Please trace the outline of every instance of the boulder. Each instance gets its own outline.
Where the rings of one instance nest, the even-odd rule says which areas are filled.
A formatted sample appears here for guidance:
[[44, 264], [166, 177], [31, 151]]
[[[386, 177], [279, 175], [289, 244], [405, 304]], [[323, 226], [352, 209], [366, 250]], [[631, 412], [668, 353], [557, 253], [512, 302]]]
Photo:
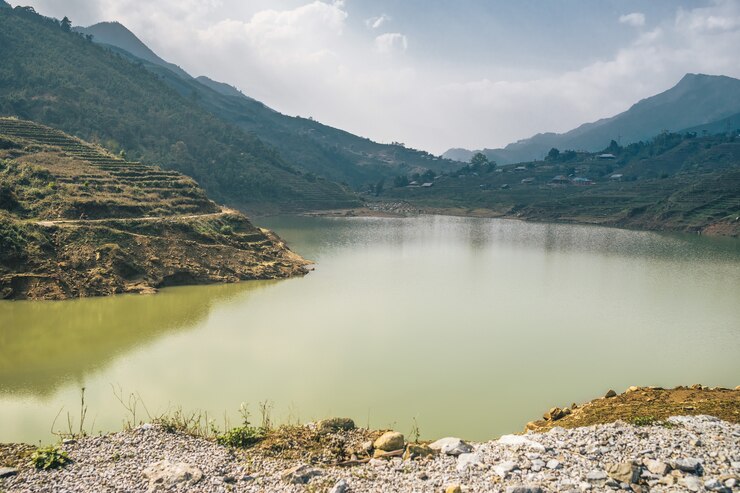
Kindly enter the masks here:
[[483, 461], [481, 456], [477, 453], [463, 453], [458, 456], [456, 468], [457, 472], [463, 472], [469, 468], [477, 467], [483, 465]]
[[695, 458], [686, 458], [682, 459], [679, 459], [674, 462], [674, 468], [682, 471], [694, 474], [701, 475], [703, 471], [701, 461]]
[[665, 462], [658, 460], [648, 459], [644, 459], [643, 463], [646, 467], [650, 473], [661, 476], [665, 476], [671, 470], [671, 466]]
[[0, 478], [8, 477], [17, 474], [18, 470], [16, 468], [8, 467], [0, 467]]
[[611, 389], [605, 394], [605, 398], [611, 398], [616, 397], [617, 394], [616, 393], [613, 389]]
[[445, 493], [462, 493], [462, 489], [461, 489], [460, 485], [456, 484], [454, 485], [450, 485], [445, 488]]
[[464, 453], [469, 453], [473, 451], [473, 447], [459, 438], [447, 437], [438, 440], [428, 445], [431, 449], [447, 455], [458, 456]]
[[386, 451], [387, 452], [399, 450], [404, 448], [404, 437], [402, 433], [391, 431], [386, 432], [374, 441], [373, 445], [376, 450]]
[[606, 465], [606, 473], [612, 478], [622, 483], [637, 483], [640, 477], [641, 473], [640, 467], [632, 462], [622, 462], [620, 463], [612, 463]]
[[203, 475], [202, 471], [196, 467], [183, 462], [175, 463], [166, 460], [162, 460], [148, 466], [142, 473], [145, 478], [149, 480], [149, 491], [152, 492], [160, 488], [166, 490], [194, 484], [201, 480]]
[[543, 415], [544, 420], [555, 421], [565, 416], [564, 412], [561, 408], [557, 407], [553, 407], [547, 412]]
[[512, 471], [518, 468], [517, 463], [513, 461], [505, 461], [496, 465], [492, 468], [494, 473], [498, 475], [499, 477], [504, 478]]
[[353, 420], [349, 418], [331, 418], [322, 420], [317, 423], [317, 430], [322, 433], [327, 433], [341, 431], [345, 431], [355, 429], [355, 424]]
[[281, 475], [282, 480], [290, 484], [306, 484], [314, 477], [322, 474], [322, 472], [307, 465], [299, 465], [283, 471]]
[[424, 457], [433, 455], [437, 452], [428, 445], [422, 444], [409, 443], [406, 447], [403, 457], [404, 460], [408, 460], [417, 457]]

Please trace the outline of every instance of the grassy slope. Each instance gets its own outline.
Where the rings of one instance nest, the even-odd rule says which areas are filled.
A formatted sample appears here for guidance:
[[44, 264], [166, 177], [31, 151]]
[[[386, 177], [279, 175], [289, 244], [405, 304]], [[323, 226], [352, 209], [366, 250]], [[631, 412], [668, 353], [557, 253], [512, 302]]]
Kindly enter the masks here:
[[[387, 191], [388, 196], [433, 209], [440, 209], [465, 214], [502, 215], [542, 221], [580, 222], [640, 228], [700, 231], [717, 224], [725, 225], [722, 234], [737, 235], [740, 231], [740, 224], [735, 218], [740, 216], [740, 141], [723, 137], [710, 137], [687, 139], [669, 136], [658, 137], [652, 144], [625, 148], [616, 161], [598, 161], [593, 155], [583, 154], [569, 162], [551, 162], [543, 161], [528, 163], [526, 171], [514, 171], [515, 165], [503, 167], [504, 172], [481, 173], [479, 177], [472, 174], [443, 177], [431, 189], [411, 188], [396, 188]], [[548, 184], [555, 175], [572, 173], [596, 180], [596, 185], [555, 187]], [[613, 173], [623, 174], [626, 181], [615, 182], [608, 178]], [[524, 178], [534, 178], [533, 184], [521, 184]], [[505, 183], [509, 189], [500, 189]]]
[[0, 298], [62, 299], [72, 297], [104, 295], [123, 292], [146, 292], [161, 286], [215, 282], [231, 282], [243, 279], [272, 279], [304, 274], [305, 261], [293, 253], [273, 234], [255, 227], [242, 215], [234, 211], [223, 211], [211, 201], [192, 179], [171, 171], [115, 158], [102, 149], [38, 124], [10, 119], [0, 119]]
[[240, 129], [217, 118], [164, 84], [153, 74], [123, 58], [87, 41], [80, 35], [62, 32], [55, 22], [19, 9], [2, 9], [0, 16], [0, 114], [13, 115], [42, 122], [103, 145], [112, 150], [125, 149], [130, 157], [183, 172], [193, 177], [215, 198], [230, 204], [259, 208], [267, 204], [295, 209], [340, 206], [356, 203], [356, 199], [339, 185], [321, 180], [310, 180], [285, 162], [274, 149]]

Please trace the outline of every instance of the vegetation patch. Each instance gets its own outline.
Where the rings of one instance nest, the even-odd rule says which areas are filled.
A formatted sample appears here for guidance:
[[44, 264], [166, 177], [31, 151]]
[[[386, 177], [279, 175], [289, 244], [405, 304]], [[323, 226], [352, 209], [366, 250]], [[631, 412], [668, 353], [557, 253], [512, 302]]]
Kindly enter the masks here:
[[71, 460], [66, 452], [55, 446], [50, 446], [46, 447], [41, 447], [35, 450], [31, 456], [31, 463], [35, 468], [45, 470], [62, 467], [71, 462]]

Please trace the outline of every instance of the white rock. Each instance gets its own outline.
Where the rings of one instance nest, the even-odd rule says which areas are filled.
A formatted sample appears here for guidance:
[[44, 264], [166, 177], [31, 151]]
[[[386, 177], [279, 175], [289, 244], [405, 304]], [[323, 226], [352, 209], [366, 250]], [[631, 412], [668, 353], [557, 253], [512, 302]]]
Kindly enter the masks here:
[[329, 493], [345, 493], [349, 491], [349, 486], [348, 482], [344, 479], [342, 479], [336, 483], [329, 491]]
[[605, 470], [595, 469], [586, 474], [586, 480], [593, 481], [606, 480], [608, 476]]
[[562, 468], [562, 464], [557, 460], [555, 459], [551, 459], [546, 463], [546, 467], [549, 469], [553, 470]]
[[694, 492], [698, 492], [704, 490], [704, 485], [698, 477], [694, 476], [686, 476], [680, 480], [680, 484], [684, 486], [688, 490]]
[[470, 468], [483, 465], [483, 461], [481, 456], [477, 453], [463, 453], [458, 456], [457, 464], [456, 469], [458, 472], [462, 472]]
[[451, 437], [447, 437], [438, 440], [430, 444], [429, 447], [434, 450], [438, 451], [443, 454], [457, 456], [461, 455], [461, 454], [473, 452], [473, 447], [459, 438]]
[[519, 435], [504, 435], [498, 439], [498, 443], [502, 445], [516, 447], [523, 447], [542, 452], [546, 450], [545, 446], [539, 443]]
[[149, 465], [142, 473], [149, 481], [149, 491], [155, 491], [159, 488], [170, 489], [182, 483], [194, 484], [201, 480], [203, 476], [202, 471], [196, 467], [183, 462], [173, 463], [168, 460], [163, 460]]
[[505, 478], [508, 473], [518, 468], [517, 462], [512, 461], [505, 461], [496, 465], [492, 468], [495, 474], [496, 474], [502, 478]]

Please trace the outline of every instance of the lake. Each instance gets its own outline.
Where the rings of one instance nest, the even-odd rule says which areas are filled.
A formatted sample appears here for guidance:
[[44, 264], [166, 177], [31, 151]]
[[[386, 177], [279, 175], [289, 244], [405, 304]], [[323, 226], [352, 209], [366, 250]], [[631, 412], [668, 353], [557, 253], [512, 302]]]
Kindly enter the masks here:
[[112, 390], [139, 394], [147, 409], [140, 405], [138, 419], [181, 407], [187, 411], [202, 410], [222, 425], [225, 413], [236, 424], [240, 403], [247, 402], [257, 423], [259, 402], [270, 401], [276, 422], [303, 422], [334, 416], [351, 416], [359, 426], [396, 429], [408, 435], [415, 421], [424, 439], [452, 435], [481, 440], [516, 431], [554, 405], [562, 406], [600, 396], [611, 388], [620, 392], [632, 385], [704, 385], [734, 387], [740, 383], [740, 241], [568, 225], [536, 224], [510, 220], [423, 216], [414, 218], [336, 218], [274, 217], [256, 221], [280, 234], [295, 251], [316, 262], [315, 270], [302, 279], [162, 289], [157, 295], [127, 295], [56, 302], [0, 302], [0, 441], [53, 442], [50, 427], [61, 410], [55, 429], [67, 429], [67, 411], [78, 421], [80, 389], [86, 387], [87, 431], [118, 431], [128, 415]]

